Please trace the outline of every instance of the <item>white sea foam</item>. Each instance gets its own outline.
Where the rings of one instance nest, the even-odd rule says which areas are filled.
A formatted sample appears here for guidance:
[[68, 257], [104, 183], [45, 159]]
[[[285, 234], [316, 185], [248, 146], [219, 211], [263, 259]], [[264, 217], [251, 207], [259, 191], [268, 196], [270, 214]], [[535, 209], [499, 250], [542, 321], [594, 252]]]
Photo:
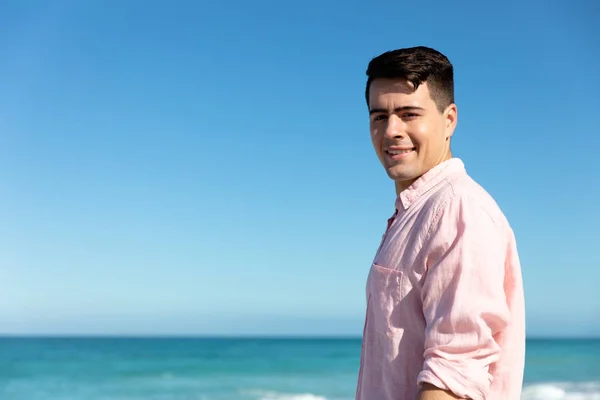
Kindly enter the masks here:
[[[521, 400], [600, 400], [600, 382], [568, 383], [552, 382], [547, 383], [531, 384], [525, 386], [522, 392]], [[275, 392], [261, 391], [252, 391], [257, 400], [328, 400], [325, 397], [309, 393], [289, 394]]]
[[270, 393], [260, 399], [263, 400], [328, 400], [324, 397], [320, 396], [309, 393], [301, 394], [286, 394]]
[[521, 400], [600, 400], [600, 382], [570, 383], [560, 383], [546, 383], [534, 384], [525, 386], [522, 392]]
[[263, 391], [265, 392], [260, 392], [260, 400], [328, 400], [324, 397], [309, 393], [288, 394], [273, 392]]

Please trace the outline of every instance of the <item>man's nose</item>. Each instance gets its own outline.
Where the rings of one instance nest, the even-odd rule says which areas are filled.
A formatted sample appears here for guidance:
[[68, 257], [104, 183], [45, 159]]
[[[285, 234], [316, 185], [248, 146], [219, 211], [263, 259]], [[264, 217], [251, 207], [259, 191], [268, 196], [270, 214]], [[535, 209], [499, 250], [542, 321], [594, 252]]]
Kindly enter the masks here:
[[405, 136], [404, 130], [405, 131], [404, 123], [399, 117], [393, 114], [388, 117], [385, 133], [385, 136], [389, 138], [396, 138]]

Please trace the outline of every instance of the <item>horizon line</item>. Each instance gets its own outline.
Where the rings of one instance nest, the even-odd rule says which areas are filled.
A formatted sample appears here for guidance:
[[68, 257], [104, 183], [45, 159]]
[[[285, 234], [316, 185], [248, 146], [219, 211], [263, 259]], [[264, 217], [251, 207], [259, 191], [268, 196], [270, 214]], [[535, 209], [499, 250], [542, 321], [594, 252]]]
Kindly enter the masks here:
[[[0, 333], [0, 339], [28, 339], [26, 338], [49, 339], [202, 339], [206, 340], [223, 339], [237, 340], [238, 339], [263, 340], [362, 340], [362, 335], [348, 334], [237, 334], [227, 334], [223, 333], [217, 334], [187, 333], [172, 333], [168, 334], [156, 333], [157, 334], [149, 333]], [[532, 335], [526, 337], [526, 340], [600, 340], [600, 336], [574, 335]]]

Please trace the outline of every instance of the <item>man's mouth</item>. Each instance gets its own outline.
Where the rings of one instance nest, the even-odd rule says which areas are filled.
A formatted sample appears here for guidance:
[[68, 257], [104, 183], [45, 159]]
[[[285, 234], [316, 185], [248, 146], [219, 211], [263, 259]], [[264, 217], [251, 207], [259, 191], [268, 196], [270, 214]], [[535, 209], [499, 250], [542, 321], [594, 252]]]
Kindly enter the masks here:
[[392, 157], [397, 156], [402, 156], [410, 153], [416, 149], [415, 147], [407, 148], [397, 148], [391, 147], [386, 149], [385, 148], [385, 153]]
[[411, 149], [395, 150], [386, 150], [386, 153], [393, 155], [405, 154], [413, 151], [414, 150], [416, 149], [412, 148]]

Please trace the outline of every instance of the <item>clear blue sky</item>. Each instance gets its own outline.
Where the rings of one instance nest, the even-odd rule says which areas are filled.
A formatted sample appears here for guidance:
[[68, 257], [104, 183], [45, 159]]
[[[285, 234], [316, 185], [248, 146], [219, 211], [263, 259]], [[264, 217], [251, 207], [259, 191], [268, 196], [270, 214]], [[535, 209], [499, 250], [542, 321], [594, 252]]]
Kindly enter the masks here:
[[600, 215], [599, 118], [600, 7], [592, 1], [530, 1], [526, 4], [466, 2], [407, 3], [398, 1], [352, 2], [315, 1], [297, 2], [87, 1], [25, 2], [12, 0], [0, 6], [0, 333], [219, 334], [361, 334], [363, 321], [365, 278], [394, 203], [394, 189], [371, 149], [364, 96], [365, 70], [369, 59], [388, 49], [418, 45], [435, 46], [454, 62], [459, 120], [453, 143], [454, 155], [463, 159], [469, 172], [494, 196], [509, 219], [517, 236], [525, 279], [529, 335], [600, 335]]

